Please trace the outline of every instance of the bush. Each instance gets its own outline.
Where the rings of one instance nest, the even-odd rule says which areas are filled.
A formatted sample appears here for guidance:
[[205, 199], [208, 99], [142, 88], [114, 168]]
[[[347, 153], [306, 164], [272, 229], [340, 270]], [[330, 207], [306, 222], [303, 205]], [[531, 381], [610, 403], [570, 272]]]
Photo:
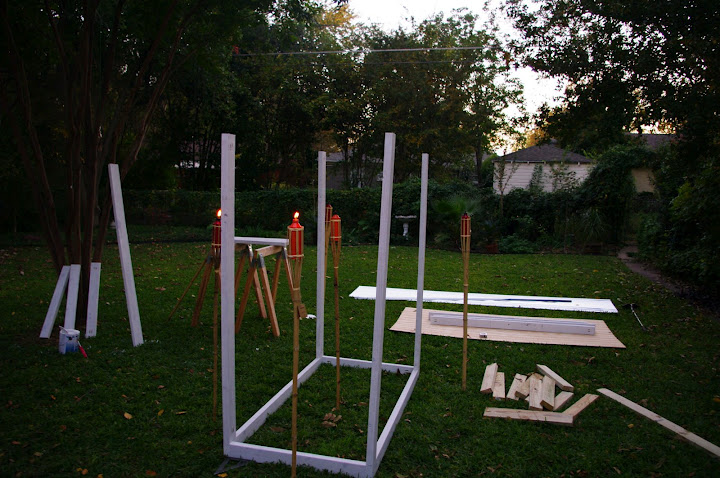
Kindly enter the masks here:
[[533, 242], [515, 235], [502, 238], [499, 242], [499, 251], [504, 254], [532, 254], [537, 252], [537, 247]]

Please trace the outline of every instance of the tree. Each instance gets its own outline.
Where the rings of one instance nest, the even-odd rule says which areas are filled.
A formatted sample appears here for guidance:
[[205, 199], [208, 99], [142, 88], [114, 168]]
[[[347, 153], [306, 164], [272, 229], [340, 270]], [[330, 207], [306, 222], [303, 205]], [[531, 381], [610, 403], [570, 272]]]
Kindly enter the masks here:
[[451, 175], [454, 168], [466, 158], [475, 158], [478, 164], [489, 146], [510, 124], [504, 112], [507, 106], [519, 101], [519, 87], [508, 79], [509, 68], [504, 59], [504, 53], [498, 41], [491, 33], [476, 27], [477, 17], [468, 13], [456, 12], [448, 18], [438, 15], [422, 22], [411, 31], [397, 30], [388, 34], [376, 29], [367, 29], [365, 44], [373, 50], [364, 57], [363, 66], [366, 71], [369, 120], [369, 129], [362, 139], [360, 147], [372, 155], [380, 155], [382, 131], [397, 132], [396, 175], [401, 180], [416, 171], [422, 150], [430, 152], [436, 176]]
[[662, 225], [653, 229], [655, 238], [648, 242], [663, 243], [664, 264], [692, 278], [720, 288], [720, 262], [716, 253], [720, 235], [720, 210], [717, 206], [717, 192], [720, 188], [720, 176], [716, 173], [720, 155], [720, 5], [716, 0], [666, 0], [659, 2], [608, 0], [541, 0], [531, 7], [520, 0], [507, 0], [507, 11], [522, 35], [517, 47], [518, 60], [552, 76], [561, 76], [570, 82], [564, 103], [551, 120], [570, 142], [579, 125], [581, 134], [576, 135], [575, 144], [589, 143], [582, 135], [591, 132], [601, 141], [612, 142], [625, 131], [643, 126], [661, 126], [672, 129], [678, 136], [678, 141], [668, 154], [661, 155], [655, 164], [658, 192], [662, 207]]
[[[11, 2], [1, 0], [0, 5], [0, 23], [3, 71], [0, 98], [3, 116], [8, 122], [33, 193], [42, 229], [54, 265], [58, 272], [65, 263], [80, 263], [83, 271], [82, 290], [87, 291], [90, 261], [100, 261], [109, 221], [111, 204], [105, 173], [107, 163], [119, 163], [122, 178], [126, 175], [137, 159], [166, 86], [178, 67], [197, 55], [203, 55], [206, 46], [225, 43], [229, 54], [235, 27], [255, 18], [254, 11], [266, 9], [271, 0], [235, 2], [216, 0], [160, 0], [152, 2], [101, 1], [97, 0], [52, 2], [46, 1]], [[55, 181], [64, 177], [61, 187]]]

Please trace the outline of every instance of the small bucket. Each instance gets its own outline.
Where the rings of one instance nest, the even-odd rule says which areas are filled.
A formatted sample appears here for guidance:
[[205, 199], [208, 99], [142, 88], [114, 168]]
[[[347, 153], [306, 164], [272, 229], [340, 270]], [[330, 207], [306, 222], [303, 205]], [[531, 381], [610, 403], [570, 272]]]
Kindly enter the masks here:
[[79, 348], [79, 337], [80, 331], [75, 329], [67, 329], [62, 326], [60, 330], [59, 341], [59, 352], [62, 354], [78, 352]]

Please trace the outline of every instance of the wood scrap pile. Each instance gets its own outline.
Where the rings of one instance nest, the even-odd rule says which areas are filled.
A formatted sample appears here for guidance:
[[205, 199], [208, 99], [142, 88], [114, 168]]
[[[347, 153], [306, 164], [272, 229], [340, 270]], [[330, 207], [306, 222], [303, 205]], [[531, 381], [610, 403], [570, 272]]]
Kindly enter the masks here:
[[[537, 371], [529, 375], [516, 374], [506, 395], [505, 390], [505, 374], [498, 371], [498, 363], [487, 365], [481, 386], [481, 393], [492, 394], [496, 400], [524, 400], [528, 402], [528, 410], [509, 408], [487, 407], [484, 413], [484, 417], [503, 418], [530, 421], [540, 421], [568, 426], [572, 426], [577, 415], [598, 398], [598, 395], [587, 394], [573, 404], [563, 412], [558, 412], [570, 402], [574, 395], [574, 387], [559, 375], [545, 365], [537, 364]], [[556, 389], [560, 390], [556, 396]]]

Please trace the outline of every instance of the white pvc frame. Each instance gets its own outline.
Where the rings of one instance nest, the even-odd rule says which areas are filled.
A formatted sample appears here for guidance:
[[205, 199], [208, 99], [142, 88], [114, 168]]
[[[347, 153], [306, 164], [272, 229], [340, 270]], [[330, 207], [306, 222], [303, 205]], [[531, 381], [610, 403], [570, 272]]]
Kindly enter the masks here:
[[[358, 477], [374, 477], [419, 376], [420, 362], [426, 230], [428, 167], [428, 154], [422, 154], [421, 197], [416, 316], [414, 359], [412, 366], [382, 362], [385, 318], [385, 293], [387, 277], [394, 164], [395, 133], [386, 133], [385, 140], [377, 278], [378, 294], [375, 307], [372, 361], [347, 358], [340, 358], [340, 365], [371, 369], [371, 378], [366, 457], [365, 461], [347, 459], [297, 451], [297, 464]], [[234, 275], [234, 247], [221, 247], [221, 332], [223, 440], [224, 454], [231, 458], [249, 460], [262, 463], [273, 462], [291, 464], [292, 454], [290, 450], [245, 443], [292, 394], [292, 380], [284, 387], [238, 429], [236, 422]], [[325, 248], [326, 156], [325, 152], [319, 152], [318, 160], [317, 282], [316, 329], [316, 357], [298, 374], [298, 384], [302, 384], [323, 364], [335, 365], [335, 356], [324, 355], [324, 312], [325, 290], [324, 262]], [[234, 244], [234, 213], [235, 135], [222, 134], [221, 201], [222, 217], [221, 244]], [[382, 371], [406, 374], [410, 376], [379, 438], [379, 409]]]

